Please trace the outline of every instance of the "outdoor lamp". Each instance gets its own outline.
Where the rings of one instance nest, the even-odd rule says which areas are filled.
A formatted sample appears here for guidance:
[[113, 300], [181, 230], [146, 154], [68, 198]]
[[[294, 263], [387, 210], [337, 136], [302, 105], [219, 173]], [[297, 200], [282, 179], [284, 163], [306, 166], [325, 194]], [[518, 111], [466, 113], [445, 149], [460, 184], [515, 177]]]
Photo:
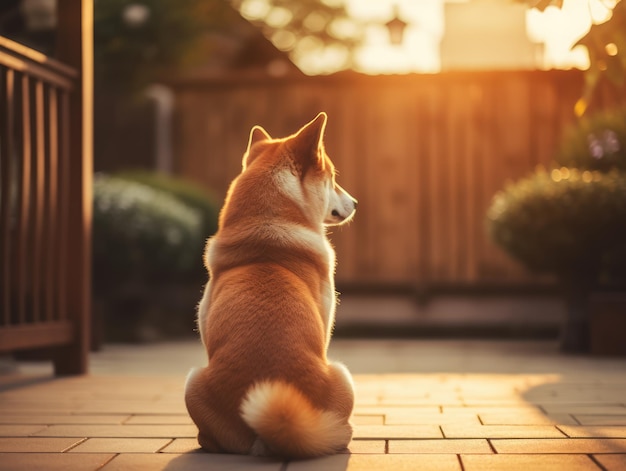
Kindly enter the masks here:
[[398, 5], [394, 5], [394, 17], [384, 25], [387, 27], [389, 33], [390, 43], [396, 46], [402, 44], [403, 40], [404, 32], [408, 24], [399, 17], [399, 9]]

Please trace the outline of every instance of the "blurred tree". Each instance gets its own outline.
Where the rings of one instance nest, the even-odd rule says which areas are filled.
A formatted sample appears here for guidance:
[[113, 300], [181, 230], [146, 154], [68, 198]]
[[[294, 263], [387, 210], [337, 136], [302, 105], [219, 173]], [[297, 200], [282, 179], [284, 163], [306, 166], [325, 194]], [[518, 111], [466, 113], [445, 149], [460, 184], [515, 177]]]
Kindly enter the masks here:
[[353, 54], [355, 47], [363, 40], [365, 24], [349, 16], [342, 1], [318, 0], [232, 0], [233, 5], [240, 11], [243, 16], [262, 30], [266, 37], [270, 39], [277, 48], [288, 53], [290, 57], [305, 73], [320, 70], [319, 64], [315, 64], [316, 58], [322, 58], [333, 71], [349, 68], [353, 62]]
[[[582, 96], [576, 105], [575, 113], [579, 116], [583, 115], [592, 99], [595, 89], [604, 78], [617, 87], [624, 87], [626, 83], [626, 0], [599, 0], [608, 9], [612, 7], [612, 15], [606, 22], [599, 24], [592, 24], [590, 30], [573, 46], [582, 45], [587, 48], [590, 61], [590, 67], [585, 73], [585, 85]], [[543, 12], [549, 6], [562, 8], [564, 0], [516, 0], [517, 2], [526, 3], [532, 8], [536, 8]]]
[[[352, 46], [356, 43], [358, 34], [352, 34], [348, 28], [335, 28], [349, 19], [343, 6], [334, 6], [323, 0], [220, 0], [95, 0], [94, 22], [95, 64], [96, 83], [109, 90], [125, 91], [140, 89], [163, 73], [193, 67], [203, 67], [213, 58], [230, 54], [231, 65], [236, 68], [268, 60], [270, 42], [265, 39], [266, 47], [260, 46], [262, 35], [252, 36], [248, 23], [242, 19], [238, 11], [273, 40], [274, 44], [292, 58], [310, 47], [330, 47], [342, 52], [347, 61]], [[341, 30], [338, 34], [330, 34], [333, 28]]]
[[160, 74], [174, 67], [183, 67], [200, 61], [198, 54], [210, 55], [211, 51], [194, 47], [194, 44], [204, 32], [227, 29], [233, 21], [232, 11], [225, 0], [94, 0], [94, 56], [96, 84], [109, 90], [126, 91], [141, 88]]

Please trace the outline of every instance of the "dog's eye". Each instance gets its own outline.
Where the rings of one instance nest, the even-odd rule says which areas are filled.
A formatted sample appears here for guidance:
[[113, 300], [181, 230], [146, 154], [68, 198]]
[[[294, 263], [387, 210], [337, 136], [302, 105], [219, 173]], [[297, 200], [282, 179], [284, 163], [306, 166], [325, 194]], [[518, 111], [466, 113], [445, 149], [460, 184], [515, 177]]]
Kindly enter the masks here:
[[335, 217], [339, 217], [339, 214], [337, 210], [332, 210], [331, 215]]

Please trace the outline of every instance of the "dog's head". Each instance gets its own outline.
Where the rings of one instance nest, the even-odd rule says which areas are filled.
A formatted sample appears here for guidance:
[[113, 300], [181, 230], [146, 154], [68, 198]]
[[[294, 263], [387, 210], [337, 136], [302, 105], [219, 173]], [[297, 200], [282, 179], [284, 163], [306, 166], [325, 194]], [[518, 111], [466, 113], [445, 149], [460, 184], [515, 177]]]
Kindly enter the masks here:
[[241, 174], [258, 172], [271, 176], [272, 182], [281, 194], [293, 202], [310, 218], [325, 225], [339, 225], [351, 219], [357, 207], [357, 201], [340, 186], [336, 182], [336, 169], [324, 149], [323, 138], [327, 115], [322, 111], [317, 117], [303, 127], [296, 133], [284, 139], [273, 139], [261, 126], [255, 126], [251, 131], [247, 149], [243, 159], [243, 170]]

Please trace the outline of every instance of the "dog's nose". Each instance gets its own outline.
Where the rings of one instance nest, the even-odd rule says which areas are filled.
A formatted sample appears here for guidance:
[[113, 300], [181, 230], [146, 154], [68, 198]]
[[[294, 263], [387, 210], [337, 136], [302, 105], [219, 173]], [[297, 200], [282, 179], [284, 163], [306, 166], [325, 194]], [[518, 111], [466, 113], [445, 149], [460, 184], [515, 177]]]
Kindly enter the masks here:
[[358, 205], [358, 201], [357, 200], [353, 198], [354, 209], [356, 210]]

